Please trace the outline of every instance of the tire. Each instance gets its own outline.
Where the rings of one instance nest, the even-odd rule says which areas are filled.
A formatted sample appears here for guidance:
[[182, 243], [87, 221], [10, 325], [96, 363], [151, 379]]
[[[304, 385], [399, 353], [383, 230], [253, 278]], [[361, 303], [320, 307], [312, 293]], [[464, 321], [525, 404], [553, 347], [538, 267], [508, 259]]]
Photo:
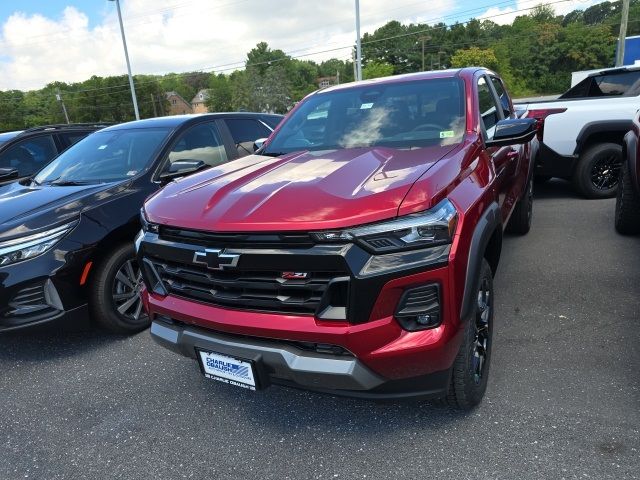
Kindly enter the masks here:
[[476, 290], [478, 300], [472, 317], [466, 321], [464, 329], [464, 339], [453, 365], [451, 378], [445, 402], [450, 406], [458, 409], [469, 410], [480, 403], [486, 390], [490, 365], [493, 327], [493, 281], [492, 272], [487, 260], [483, 259]]
[[113, 333], [131, 334], [143, 330], [149, 326], [150, 320], [143, 308], [139, 294], [142, 284], [140, 272], [137, 265], [133, 243], [126, 243], [107, 254], [104, 261], [97, 268], [93, 275], [89, 299], [90, 312], [100, 326]]
[[622, 149], [621, 145], [613, 143], [601, 143], [593, 145], [589, 148], [581, 155], [572, 179], [574, 186], [578, 192], [587, 198], [593, 199], [608, 198], [615, 196], [618, 184], [620, 167], [622, 162]]
[[618, 232], [622, 234], [629, 235], [640, 234], [640, 198], [635, 190], [631, 180], [631, 175], [629, 171], [628, 164], [625, 162], [622, 167], [621, 172], [621, 177], [616, 199], [615, 216], [615, 227]]
[[530, 179], [523, 197], [517, 202], [506, 229], [507, 232], [521, 235], [525, 235], [530, 231], [533, 212], [533, 192], [534, 180]]

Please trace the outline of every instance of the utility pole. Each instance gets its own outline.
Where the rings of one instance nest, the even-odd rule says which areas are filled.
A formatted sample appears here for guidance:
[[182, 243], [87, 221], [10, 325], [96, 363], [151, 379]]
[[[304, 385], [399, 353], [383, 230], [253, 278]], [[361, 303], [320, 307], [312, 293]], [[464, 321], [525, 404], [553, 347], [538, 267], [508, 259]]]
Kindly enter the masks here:
[[336, 84], [339, 85], [340, 83], [340, 72], [338, 69], [336, 72]]
[[154, 117], [156, 117], [158, 116], [157, 111], [155, 95], [152, 93], [149, 95], [151, 96], [151, 100], [153, 105]]
[[70, 122], [66, 108], [59, 89], [58, 89], [56, 94], [55, 95], [57, 101], [61, 103], [62, 110], [67, 124], [70, 124]]
[[136, 94], [132, 75], [131, 70], [126, 40], [122, 17], [121, 12], [119, 0], [108, 0], [111, 1], [115, 1], [116, 3], [120, 27], [125, 56], [127, 66], [129, 81], [134, 109], [135, 116], [136, 120], [140, 120], [140, 118]]
[[355, 0], [356, 18], [356, 33], [357, 37], [356, 42], [356, 81], [362, 80], [362, 64], [361, 47], [360, 24], [360, 13], [359, 0]]
[[622, 0], [622, 9], [621, 20], [618, 43], [617, 53], [616, 58], [616, 62], [615, 66], [618, 67], [622, 66], [624, 62], [624, 56], [625, 44], [627, 28], [628, 21], [629, 9], [630, 0]]
[[352, 49], [352, 58], [353, 68], [354, 80], [356, 80], [357, 82], [358, 77], [357, 73], [356, 58], [356, 53], [355, 49], [356, 48]]
[[432, 38], [429, 36], [422, 36], [417, 39], [422, 42], [422, 71], [425, 71], [425, 42], [430, 40]]

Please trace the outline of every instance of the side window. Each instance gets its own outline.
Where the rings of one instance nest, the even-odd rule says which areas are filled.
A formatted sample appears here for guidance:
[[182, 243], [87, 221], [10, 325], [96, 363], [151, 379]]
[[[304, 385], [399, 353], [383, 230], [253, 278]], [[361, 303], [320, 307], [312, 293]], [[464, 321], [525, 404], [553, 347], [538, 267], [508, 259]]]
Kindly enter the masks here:
[[261, 123], [252, 119], [226, 119], [226, 123], [230, 131], [238, 152], [239, 158], [253, 153], [253, 144], [257, 139], [269, 137], [271, 130]]
[[53, 159], [57, 154], [53, 138], [49, 135], [47, 135], [23, 140], [12, 147], [0, 155], [0, 168], [16, 168], [21, 176], [27, 176], [34, 173], [43, 167]]
[[635, 96], [640, 94], [640, 71], [635, 70], [626, 72], [608, 74], [596, 75], [585, 78], [558, 98], [590, 98], [608, 96]]
[[170, 164], [179, 160], [196, 161], [201, 161], [210, 166], [215, 166], [227, 162], [228, 159], [225, 148], [220, 135], [217, 129], [213, 123], [209, 122], [196, 125], [183, 132], [174, 145], [169, 154], [169, 162], [164, 170], [168, 170]]
[[512, 112], [510, 103], [508, 95], [500, 79], [494, 77], [490, 77], [495, 90], [499, 98], [502, 109], [504, 113], [505, 118], [512, 116], [513, 112]]
[[235, 143], [252, 142], [260, 138], [268, 137], [271, 132], [266, 126], [256, 120], [248, 119], [227, 119], [226, 122]]
[[493, 137], [496, 122], [500, 119], [494, 97], [484, 77], [481, 77], [478, 81], [478, 94], [480, 114], [488, 139], [494, 138]]
[[71, 133], [65, 133], [59, 134], [64, 140], [64, 144], [67, 148], [73, 145], [87, 136], [90, 132], [75, 132]]

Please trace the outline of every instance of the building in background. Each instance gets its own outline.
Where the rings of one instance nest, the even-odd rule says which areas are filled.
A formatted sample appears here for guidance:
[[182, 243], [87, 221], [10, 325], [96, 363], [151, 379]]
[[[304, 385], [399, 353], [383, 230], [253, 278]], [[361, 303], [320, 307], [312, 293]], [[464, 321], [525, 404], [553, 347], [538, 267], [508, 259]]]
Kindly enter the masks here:
[[207, 113], [208, 109], [205, 103], [209, 97], [209, 93], [207, 89], [200, 89], [196, 94], [191, 101], [191, 107], [193, 113]]
[[319, 88], [326, 88], [333, 85], [337, 85], [339, 83], [338, 78], [337, 76], [325, 76], [327, 77], [323, 77], [317, 78], [316, 82]]
[[169, 103], [169, 108], [168, 115], [176, 115], [187, 114], [194, 113], [191, 104], [184, 99], [181, 95], [174, 91], [169, 91], [171, 92], [166, 92], [166, 98]]

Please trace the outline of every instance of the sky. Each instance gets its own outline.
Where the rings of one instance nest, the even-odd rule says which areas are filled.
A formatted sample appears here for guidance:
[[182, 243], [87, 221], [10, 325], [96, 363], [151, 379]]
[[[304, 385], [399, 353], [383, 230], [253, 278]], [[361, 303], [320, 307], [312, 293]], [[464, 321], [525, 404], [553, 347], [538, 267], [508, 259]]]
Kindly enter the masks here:
[[[197, 70], [227, 73], [242, 66], [248, 51], [262, 41], [295, 57], [320, 61], [333, 57], [348, 60], [355, 37], [354, 0], [120, 0], [133, 74], [157, 74]], [[101, 0], [0, 0], [0, 90], [28, 90], [40, 88], [53, 81], [76, 82], [95, 76], [118, 75], [127, 72], [114, 1]], [[590, 6], [603, 0], [394, 0], [360, 0], [362, 32], [372, 32], [392, 19], [404, 22], [451, 23], [480, 17], [504, 24], [541, 2], [551, 3], [558, 14]]]

